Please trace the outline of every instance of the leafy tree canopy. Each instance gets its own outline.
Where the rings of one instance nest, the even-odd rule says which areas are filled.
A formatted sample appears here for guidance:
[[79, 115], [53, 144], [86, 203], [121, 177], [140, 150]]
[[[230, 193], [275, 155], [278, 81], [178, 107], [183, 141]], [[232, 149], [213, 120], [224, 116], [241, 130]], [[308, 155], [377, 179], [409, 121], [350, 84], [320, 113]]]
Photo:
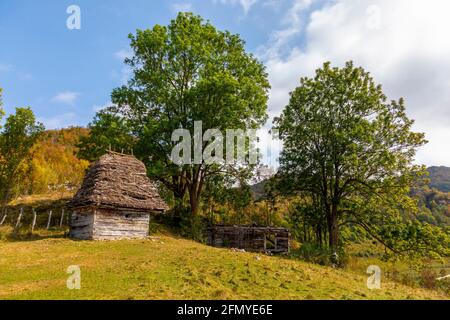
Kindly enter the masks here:
[[135, 139], [131, 132], [131, 126], [127, 120], [108, 109], [105, 109], [98, 112], [92, 122], [88, 125], [89, 135], [80, 137], [80, 142], [76, 145], [79, 147], [78, 156], [81, 158], [92, 162], [96, 160], [108, 150], [112, 150], [120, 152], [130, 152], [133, 148], [135, 143]]
[[317, 70], [314, 78], [302, 78], [299, 86], [291, 94], [290, 100], [279, 119], [275, 119], [275, 126], [280, 132], [284, 145], [280, 161], [280, 176], [284, 190], [305, 192], [317, 197], [327, 223], [329, 234], [329, 245], [335, 252], [339, 242], [339, 226], [346, 223], [357, 224], [372, 232], [373, 236], [382, 241], [392, 249], [396, 250], [393, 244], [386, 240], [387, 233], [382, 231], [384, 225], [392, 225], [392, 221], [398, 222], [402, 212], [416, 210], [416, 203], [408, 195], [409, 187], [414, 178], [423, 173], [424, 168], [413, 164], [416, 149], [425, 144], [424, 134], [411, 131], [413, 121], [406, 116], [403, 98], [396, 101], [388, 101], [381, 88], [364, 69], [356, 67], [349, 61], [343, 68], [332, 68], [328, 62]]
[[4, 205], [13, 196], [12, 192], [16, 186], [21, 177], [19, 173], [21, 166], [23, 162], [30, 159], [30, 150], [44, 129], [44, 126], [40, 123], [36, 122], [35, 116], [30, 108], [16, 108], [16, 113], [9, 116], [7, 119], [3, 129], [0, 133], [0, 196]]
[[[180, 128], [187, 129], [193, 137], [194, 129], [194, 121], [202, 121], [202, 132], [212, 128], [221, 130], [259, 128], [267, 118], [266, 114], [269, 85], [264, 67], [255, 57], [245, 51], [244, 43], [238, 35], [234, 35], [226, 31], [220, 31], [200, 17], [189, 13], [181, 13], [167, 26], [156, 25], [151, 30], [137, 30], [136, 35], [130, 35], [134, 57], [124, 60], [133, 71], [133, 76], [128, 85], [114, 90], [112, 94], [112, 100], [117, 106], [118, 111], [130, 122], [134, 134], [138, 139], [135, 152], [148, 164], [150, 174], [162, 181], [180, 200], [188, 190], [192, 212], [196, 213], [205, 178], [223, 169], [213, 164], [197, 164], [180, 166], [173, 164], [170, 160], [171, 151], [176, 143], [171, 141], [172, 131]], [[207, 147], [208, 142], [202, 145], [202, 151]]]

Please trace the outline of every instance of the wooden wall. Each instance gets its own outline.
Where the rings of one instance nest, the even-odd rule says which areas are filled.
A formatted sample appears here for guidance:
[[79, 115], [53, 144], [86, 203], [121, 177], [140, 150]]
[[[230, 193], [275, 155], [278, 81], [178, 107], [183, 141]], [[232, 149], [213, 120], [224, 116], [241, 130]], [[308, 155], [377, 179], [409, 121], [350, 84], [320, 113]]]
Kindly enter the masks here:
[[105, 240], [127, 238], [145, 238], [148, 236], [149, 224], [149, 213], [142, 212], [124, 211], [118, 212], [114, 210], [100, 209], [96, 210], [93, 233], [93, 240]]
[[94, 216], [91, 211], [77, 211], [73, 210], [70, 221], [70, 228], [69, 237], [76, 239], [85, 240], [92, 239], [93, 233]]
[[85, 208], [82, 210], [74, 210], [71, 219], [69, 236], [74, 239], [89, 240], [109, 240], [129, 238], [145, 238], [148, 236], [149, 222], [150, 217], [148, 212], [139, 212], [123, 210]]
[[254, 251], [278, 253], [289, 252], [290, 246], [290, 234], [288, 230], [284, 228], [266, 227], [240, 226], [215, 226], [208, 229], [208, 244], [217, 247], [226, 247], [244, 249], [248, 251]]

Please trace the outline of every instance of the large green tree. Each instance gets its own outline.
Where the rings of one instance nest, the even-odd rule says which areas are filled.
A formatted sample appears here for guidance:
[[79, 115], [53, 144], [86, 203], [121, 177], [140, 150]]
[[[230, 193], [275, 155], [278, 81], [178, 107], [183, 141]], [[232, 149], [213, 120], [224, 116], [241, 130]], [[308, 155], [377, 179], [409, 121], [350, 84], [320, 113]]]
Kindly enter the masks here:
[[[202, 121], [202, 133], [211, 128], [219, 129], [224, 133], [224, 129], [255, 129], [261, 126], [267, 118], [266, 114], [269, 84], [264, 66], [254, 57], [245, 51], [245, 45], [238, 35], [234, 35], [226, 31], [220, 31], [200, 17], [189, 13], [181, 13], [167, 26], [156, 25], [151, 30], [137, 30], [136, 35], [130, 35], [134, 56], [125, 60], [134, 73], [127, 86], [115, 89], [112, 94], [112, 100], [117, 106], [118, 111], [132, 124], [133, 134], [139, 139], [134, 151], [147, 163], [151, 175], [165, 184], [174, 194], [176, 198], [181, 199], [188, 193], [192, 213], [196, 215], [204, 183], [206, 178], [224, 169], [221, 165], [203, 163], [176, 165], [171, 160], [171, 152], [176, 143], [171, 140], [174, 129], [187, 129], [194, 137], [194, 121]], [[202, 153], [211, 141], [201, 144]]]
[[408, 189], [412, 180], [424, 169], [413, 164], [416, 149], [426, 143], [423, 133], [416, 133], [411, 130], [414, 121], [406, 116], [403, 98], [397, 101], [388, 101], [382, 90], [381, 86], [376, 84], [368, 72], [348, 62], [343, 68], [335, 68], [326, 63], [318, 70], [313, 78], [302, 78], [299, 86], [291, 94], [289, 103], [285, 108], [280, 118], [275, 119], [275, 127], [279, 129], [284, 145], [280, 160], [280, 176], [284, 186], [291, 190], [305, 192], [318, 197], [328, 228], [329, 245], [336, 255], [339, 242], [339, 226], [348, 223], [357, 224], [394, 250], [391, 241], [385, 241], [387, 234], [386, 227], [401, 223], [401, 211], [414, 210], [415, 204], [408, 196]]
[[7, 119], [3, 129], [0, 133], [0, 200], [4, 206], [11, 198], [15, 189], [20, 181], [20, 172], [21, 166], [25, 161], [30, 159], [30, 150], [44, 129], [43, 125], [37, 122], [31, 108], [16, 108], [15, 114], [11, 114]]

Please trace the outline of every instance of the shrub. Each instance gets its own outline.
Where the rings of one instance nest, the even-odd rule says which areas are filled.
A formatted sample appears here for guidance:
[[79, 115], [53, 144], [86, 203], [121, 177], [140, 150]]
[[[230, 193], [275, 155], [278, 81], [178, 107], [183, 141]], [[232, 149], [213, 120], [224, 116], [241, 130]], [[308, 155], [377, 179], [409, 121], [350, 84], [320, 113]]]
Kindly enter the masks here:
[[[296, 255], [301, 259], [310, 262], [322, 265], [333, 265], [332, 257], [332, 253], [329, 248], [325, 247], [321, 247], [316, 244], [308, 243], [303, 243], [294, 255]], [[339, 262], [338, 267], [342, 267], [346, 265], [348, 261], [348, 257], [342, 249], [338, 251]]]

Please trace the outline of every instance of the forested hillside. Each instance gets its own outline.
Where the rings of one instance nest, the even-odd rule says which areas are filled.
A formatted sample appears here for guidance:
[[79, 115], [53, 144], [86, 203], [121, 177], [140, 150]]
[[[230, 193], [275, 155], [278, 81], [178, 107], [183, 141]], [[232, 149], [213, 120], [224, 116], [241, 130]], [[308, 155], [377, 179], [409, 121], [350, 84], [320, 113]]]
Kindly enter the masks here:
[[49, 130], [44, 132], [38, 141], [33, 147], [30, 153], [31, 161], [25, 162], [24, 177], [19, 186], [19, 196], [54, 193], [59, 192], [74, 191], [80, 184], [83, 178], [85, 171], [89, 164], [88, 161], [77, 158], [77, 149], [76, 145], [81, 137], [88, 135], [88, 129], [77, 127], [71, 127], [58, 130]]
[[430, 184], [429, 184], [431, 188], [434, 188], [442, 192], [450, 192], [450, 167], [440, 166], [432, 166], [427, 169], [428, 173], [429, 171]]
[[418, 213], [417, 218], [422, 222], [427, 222], [434, 225], [446, 226], [450, 226], [450, 193], [446, 192], [442, 192], [436, 189], [427, 186], [419, 188], [412, 188], [412, 195], [418, 199], [419, 201], [420, 212]]

